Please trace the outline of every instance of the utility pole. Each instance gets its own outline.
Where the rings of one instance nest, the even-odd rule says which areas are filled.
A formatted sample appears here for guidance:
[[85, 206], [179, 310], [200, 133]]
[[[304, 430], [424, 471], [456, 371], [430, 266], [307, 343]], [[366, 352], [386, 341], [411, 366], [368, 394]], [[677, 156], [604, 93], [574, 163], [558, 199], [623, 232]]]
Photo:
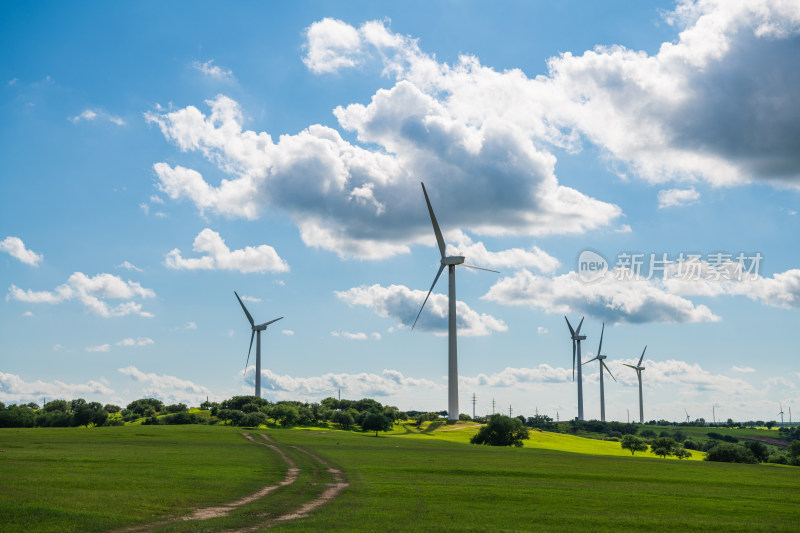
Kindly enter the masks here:
[[560, 420], [559, 419], [559, 413], [557, 410], [556, 414], [556, 418], [557, 424]]
[[535, 414], [537, 418], [539, 415], [538, 411], [538, 407], [535, 408]]
[[341, 401], [341, 390], [339, 387], [338, 392], [338, 400]]
[[492, 414], [495, 414], [495, 400], [493, 397], [492, 402]]
[[512, 417], [512, 408], [510, 404], [509, 407], [509, 417]]
[[476, 413], [475, 409], [476, 403], [476, 396], [474, 392], [473, 394], [472, 400], [473, 410], [473, 421], [476, 417]]

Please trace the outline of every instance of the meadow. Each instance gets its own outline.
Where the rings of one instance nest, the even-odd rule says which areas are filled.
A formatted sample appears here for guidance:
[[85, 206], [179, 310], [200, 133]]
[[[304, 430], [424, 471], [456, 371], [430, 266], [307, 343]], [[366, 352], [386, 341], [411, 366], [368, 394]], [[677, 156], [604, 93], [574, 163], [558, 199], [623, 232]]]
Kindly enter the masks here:
[[[22, 525], [35, 524], [38, 531], [101, 531], [143, 525], [140, 531], [217, 531], [270, 525], [277, 531], [435, 531], [574, 531], [578, 530], [795, 531], [800, 523], [800, 475], [795, 467], [666, 460], [643, 454], [618, 453], [610, 448], [619, 444], [570, 436], [535, 432], [524, 448], [496, 448], [465, 444], [476, 428], [443, 426], [430, 431], [400, 426], [376, 438], [373, 433], [317, 429], [247, 429], [212, 426], [131, 426], [127, 427], [0, 430], [0, 468], [4, 474], [0, 494], [0, 531], [20, 531]], [[180, 519], [194, 508], [232, 501], [267, 485], [277, 483], [287, 475], [287, 466], [275, 451], [242, 438], [242, 433], [266, 434], [289, 457], [300, 472], [298, 480], [221, 517], [199, 522]], [[280, 517], [319, 496], [331, 483], [335, 467], [350, 485], [335, 499], [299, 520], [280, 521]], [[312, 452], [332, 468], [324, 467], [303, 450]], [[586, 447], [577, 454], [558, 447], [577, 449], [578, 441]]]

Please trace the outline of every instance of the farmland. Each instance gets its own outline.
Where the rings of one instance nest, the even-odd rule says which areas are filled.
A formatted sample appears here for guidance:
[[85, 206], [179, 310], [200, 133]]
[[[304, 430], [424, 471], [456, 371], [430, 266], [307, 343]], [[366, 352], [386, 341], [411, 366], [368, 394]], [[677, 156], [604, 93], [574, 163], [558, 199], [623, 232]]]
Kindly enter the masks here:
[[[609, 446], [620, 444], [535, 432], [524, 448], [496, 448], [464, 444], [475, 428], [455, 429], [445, 426], [432, 431], [399, 426], [377, 438], [372, 434], [334, 430], [274, 429], [248, 430], [211, 426], [126, 426], [105, 428], [14, 429], [0, 431], [0, 465], [5, 480], [0, 491], [1, 531], [18, 531], [21, 524], [35, 524], [38, 531], [104, 531], [139, 525], [145, 530], [197, 530], [199, 522], [181, 520], [194, 509], [233, 501], [286, 478], [287, 466], [275, 451], [243, 438], [242, 433], [267, 434], [297, 467], [299, 479], [221, 517], [202, 522], [204, 530], [215, 531], [270, 523], [278, 530], [508, 530], [531, 529], [562, 530], [590, 529], [723, 530], [794, 531], [800, 518], [800, 480], [794, 467], [727, 464], [657, 459], [648, 454], [617, 454]], [[300, 520], [276, 521], [278, 517], [319, 496], [333, 480], [317, 458], [341, 471], [350, 486], [336, 499]], [[559, 448], [573, 447], [583, 440], [583, 453], [571, 453]]]

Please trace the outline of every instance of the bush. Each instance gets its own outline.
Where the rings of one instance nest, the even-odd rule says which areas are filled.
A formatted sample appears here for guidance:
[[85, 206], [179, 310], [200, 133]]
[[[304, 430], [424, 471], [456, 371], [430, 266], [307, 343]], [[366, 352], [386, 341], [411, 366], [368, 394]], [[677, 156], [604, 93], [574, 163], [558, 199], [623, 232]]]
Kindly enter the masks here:
[[184, 411], [165, 416], [161, 418], [161, 423], [167, 425], [173, 425], [196, 424], [204, 422], [203, 418], [193, 413], [189, 413], [188, 411]]
[[114, 419], [107, 419], [103, 426], [124, 426], [124, 423], [122, 419], [116, 418]]
[[688, 439], [683, 442], [683, 444], [684, 448], [690, 450], [700, 450], [700, 445], [696, 442], [692, 440]]
[[749, 441], [744, 444], [746, 448], [750, 450], [755, 458], [758, 462], [762, 462], [766, 461], [769, 456], [769, 450], [766, 445], [758, 441]]
[[758, 463], [752, 452], [747, 448], [737, 445], [723, 442], [719, 443], [708, 451], [705, 460], [710, 461], [723, 462], [746, 463], [751, 464]]
[[238, 423], [239, 426], [246, 427], [251, 427], [256, 428], [262, 425], [267, 425], [267, 418], [265, 414], [259, 411], [260, 412], [254, 412], [248, 413], [243, 416]]
[[651, 429], [645, 429], [639, 432], [639, 436], [643, 437], [644, 438], [655, 438], [656, 436], [656, 432]]
[[789, 464], [789, 459], [783, 454], [777, 454], [777, 453], [769, 456], [766, 462], [771, 463], [778, 464], [782, 464], [784, 465]]
[[494, 414], [489, 418], [489, 422], [479, 430], [480, 431], [469, 440], [473, 444], [484, 444], [494, 446], [511, 446], [522, 447], [523, 443], [522, 441], [529, 438], [528, 430], [518, 418], [512, 418], [498, 414]]

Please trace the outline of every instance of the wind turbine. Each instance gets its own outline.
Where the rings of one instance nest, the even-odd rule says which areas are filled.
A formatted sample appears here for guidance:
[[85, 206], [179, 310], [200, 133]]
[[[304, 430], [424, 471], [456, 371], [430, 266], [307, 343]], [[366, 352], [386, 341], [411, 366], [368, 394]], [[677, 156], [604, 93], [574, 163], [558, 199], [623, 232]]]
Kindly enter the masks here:
[[460, 265], [475, 269], [498, 273], [497, 271], [465, 264], [465, 256], [446, 256], [445, 249], [445, 243], [425, 188], [424, 183], [421, 184], [441, 257], [439, 269], [421, 307], [412, 327], [413, 330], [435, 285], [446, 266], [448, 267], [448, 276], [449, 280], [448, 293], [449, 302], [448, 309], [448, 413], [450, 421], [457, 421], [459, 417], [458, 402], [457, 338], [456, 309], [455, 266]]
[[782, 408], [782, 402], [780, 405], [780, 412], [778, 413], [781, 417], [781, 424], [783, 427], [784, 421], [784, 412]]
[[251, 326], [251, 338], [245, 370], [246, 371], [253, 342], [253, 336], [257, 337], [256, 346], [256, 364], [255, 387], [255, 396], [261, 398], [261, 332], [267, 329], [267, 326], [283, 318], [283, 316], [272, 320], [259, 325], [255, 325], [254, 321], [238, 294], [234, 291], [235, 295], [241, 306]]
[[608, 356], [601, 355], [602, 342], [604, 330], [604, 322], [601, 331], [601, 336], [597, 354], [594, 358], [582, 364], [587, 364], [592, 361], [598, 360], [600, 365], [600, 393], [601, 415], [601, 421], [605, 422], [604, 386], [603, 373], [604, 368], [616, 382], [616, 379], [611, 372], [603, 360]]
[[685, 409], [686, 416], [686, 420], [687, 424], [690, 422], [690, 415], [689, 415], [687, 410]]
[[646, 367], [641, 366], [643, 359], [647, 347], [646, 345], [636, 366], [625, 364], [624, 365], [636, 370], [639, 386], [639, 395], [640, 417], [640, 423], [644, 424], [643, 407], [642, 377], [642, 372]]
[[582, 377], [581, 369], [582, 365], [580, 364], [581, 358], [580, 341], [587, 339], [585, 335], [580, 335], [580, 331], [584, 318], [582, 318], [576, 330], [574, 330], [565, 315], [566, 321], [571, 335], [573, 352], [573, 382], [575, 378], [576, 345], [577, 347], [577, 357], [578, 363], [577, 367], [578, 373], [578, 385], [577, 389], [578, 393], [578, 420], [584, 420], [583, 411]]

